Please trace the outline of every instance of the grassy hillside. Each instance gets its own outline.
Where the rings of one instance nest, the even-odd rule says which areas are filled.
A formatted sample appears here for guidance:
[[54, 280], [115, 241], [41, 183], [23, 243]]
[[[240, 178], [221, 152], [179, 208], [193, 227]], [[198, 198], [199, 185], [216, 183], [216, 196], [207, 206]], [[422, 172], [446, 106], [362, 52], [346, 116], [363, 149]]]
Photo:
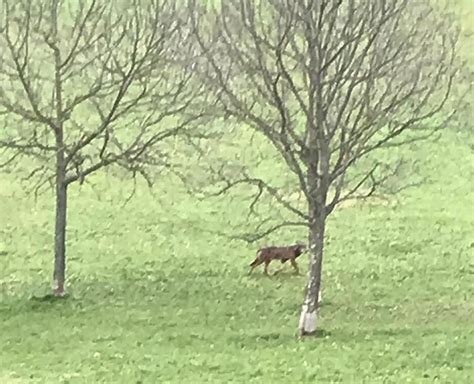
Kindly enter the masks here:
[[473, 347], [472, 304], [472, 214], [473, 192], [466, 178], [472, 171], [472, 152], [448, 134], [440, 142], [417, 148], [413, 154], [424, 160], [423, 168], [432, 182], [407, 193], [389, 205], [364, 205], [341, 209], [330, 222], [325, 275], [325, 305], [322, 310], [324, 337], [302, 343], [296, 341], [294, 335], [304, 279], [287, 273], [276, 278], [246, 277], [245, 270], [255, 251], [205, 233], [200, 227], [217, 228], [226, 222], [228, 213], [225, 206], [197, 203], [168, 184], [159, 185], [153, 197], [143, 188], [138, 196], [122, 209], [123, 189], [113, 179], [97, 178], [96, 192], [86, 189], [71, 199], [69, 238], [69, 268], [72, 297], [65, 302], [38, 302], [28, 297], [45, 293], [51, 269], [52, 208], [49, 195], [35, 202], [23, 195], [12, 175], [2, 180], [0, 209], [2, 238], [0, 315], [1, 322], [0, 382], [7, 382], [103, 382], [155, 382], [158, 377], [165, 382], [312, 382], [316, 380], [387, 382], [423, 381], [439, 377], [442, 382], [467, 382], [473, 372], [469, 352]]
[[[470, 383], [474, 374], [471, 357], [474, 346], [474, 328], [472, 324], [474, 286], [473, 281], [473, 153], [469, 145], [454, 132], [446, 131], [440, 140], [408, 147], [405, 154], [416, 160], [427, 182], [385, 203], [355, 205], [339, 209], [330, 219], [324, 278], [321, 337], [298, 343], [295, 336], [305, 277], [292, 275], [291, 267], [277, 277], [264, 278], [259, 271], [248, 278], [246, 271], [256, 249], [211, 233], [228, 225], [236, 211], [246, 215], [246, 204], [243, 200], [198, 202], [184, 192], [178, 183], [166, 177], [151, 192], [141, 184], [133, 200], [122, 206], [133, 185], [103, 174], [91, 178], [94, 186], [72, 187], [68, 233], [68, 271], [71, 297], [61, 302], [38, 301], [32, 297], [46, 294], [52, 271], [53, 198], [48, 192], [36, 201], [26, 194], [17, 174], [3, 174], [0, 183], [0, 383], [302, 383], [331, 382], [400, 383], [411, 382]], [[280, 242], [296, 240], [294, 232], [281, 235]], [[474, 7], [470, 1], [464, 1], [466, 11]]]

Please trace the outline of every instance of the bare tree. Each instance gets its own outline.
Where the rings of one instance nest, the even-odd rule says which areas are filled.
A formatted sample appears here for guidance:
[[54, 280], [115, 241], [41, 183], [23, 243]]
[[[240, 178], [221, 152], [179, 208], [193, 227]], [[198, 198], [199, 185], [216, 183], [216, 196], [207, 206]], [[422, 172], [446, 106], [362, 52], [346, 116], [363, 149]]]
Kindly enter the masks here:
[[200, 89], [190, 85], [191, 75], [183, 66], [193, 50], [189, 43], [189, 29], [174, 1], [165, 0], [133, 1], [118, 10], [114, 2], [91, 0], [69, 1], [23, 0], [17, 1], [1, 0], [0, 48], [3, 57], [0, 66], [0, 120], [5, 126], [0, 135], [3, 164], [23, 164], [21, 158], [34, 158], [27, 178], [35, 181], [35, 192], [49, 184], [54, 185], [56, 197], [54, 283], [53, 294], [63, 296], [65, 291], [67, 195], [69, 186], [76, 182], [82, 183], [93, 173], [108, 166], [115, 165], [147, 178], [147, 165], [170, 167], [165, 140], [178, 135], [192, 136], [195, 123], [205, 114], [201, 111], [195, 113], [193, 103], [200, 95]]
[[452, 90], [457, 81], [460, 67], [457, 57], [458, 29], [450, 16], [429, 0], [319, 0], [273, 0], [269, 1], [233, 0], [223, 1], [217, 9], [203, 8], [191, 0], [195, 36], [205, 57], [198, 69], [208, 89], [217, 94], [223, 115], [253, 129], [267, 139], [294, 177], [305, 202], [305, 207], [295, 204], [285, 192], [263, 179], [246, 172], [231, 180], [220, 170], [224, 185], [216, 194], [222, 193], [242, 184], [253, 184], [258, 190], [250, 208], [254, 207], [264, 193], [273, 198], [295, 218], [264, 229], [249, 240], [255, 240], [285, 226], [306, 226], [309, 230], [310, 267], [299, 325], [299, 335], [315, 334], [317, 323], [326, 222], [328, 216], [340, 202], [354, 198], [369, 198], [401, 167], [401, 163], [385, 165], [377, 159], [380, 150], [428, 138], [454, 116], [462, 94], [452, 103]]

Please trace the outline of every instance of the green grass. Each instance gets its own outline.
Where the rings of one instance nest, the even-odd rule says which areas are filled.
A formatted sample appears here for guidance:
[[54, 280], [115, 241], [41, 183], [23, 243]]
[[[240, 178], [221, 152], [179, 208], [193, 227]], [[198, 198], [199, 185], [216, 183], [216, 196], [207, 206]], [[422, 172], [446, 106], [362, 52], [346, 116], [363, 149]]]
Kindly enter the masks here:
[[[471, 353], [474, 349], [473, 207], [474, 203], [472, 133], [446, 131], [440, 141], [406, 148], [406, 154], [419, 161], [419, 167], [428, 182], [401, 194], [387, 204], [359, 204], [339, 209], [330, 219], [324, 269], [324, 286], [319, 337], [299, 342], [295, 336], [305, 277], [293, 275], [290, 267], [278, 277], [266, 278], [258, 271], [251, 277], [245, 276], [256, 249], [212, 234], [246, 213], [246, 205], [241, 199], [198, 202], [186, 194], [178, 183], [167, 177], [156, 185], [152, 195], [141, 183], [133, 200], [122, 206], [133, 185], [102, 173], [90, 179], [95, 186], [72, 187], [69, 208], [68, 247], [69, 298], [61, 301], [36, 300], [47, 293], [52, 271], [53, 198], [47, 193], [36, 201], [25, 193], [18, 174], [2, 174], [0, 186], [0, 383], [315, 383], [324, 382], [365, 383], [471, 383], [474, 376]], [[292, 231], [270, 237], [269, 242], [291, 242], [305, 238], [305, 232]], [[471, 1], [464, 0], [466, 10], [473, 8]]]
[[[121, 207], [132, 183], [119, 184], [111, 175], [92, 178], [97, 187], [73, 188], [70, 202], [69, 265], [70, 298], [61, 302], [40, 301], [30, 298], [46, 294], [52, 265], [51, 249], [53, 218], [51, 197], [45, 194], [37, 202], [25, 195], [14, 175], [8, 175], [0, 182], [0, 273], [0, 383], [193, 382], [262, 382], [266, 383], [305, 382], [417, 382], [468, 383], [474, 373], [471, 360], [474, 343], [473, 313], [472, 216], [472, 151], [448, 131], [441, 141], [410, 149], [431, 182], [407, 192], [389, 204], [363, 204], [341, 209], [330, 219], [324, 279], [324, 302], [320, 337], [301, 342], [294, 337], [305, 278], [294, 276], [290, 269], [276, 278], [264, 278], [260, 271], [250, 278], [244, 273], [256, 250], [211, 234], [206, 230], [219, 229], [229, 221], [229, 207], [221, 202], [197, 202], [167, 180], [157, 186], [152, 196], [144, 186], [128, 205]], [[280, 241], [294, 241], [295, 237], [284, 234]]]

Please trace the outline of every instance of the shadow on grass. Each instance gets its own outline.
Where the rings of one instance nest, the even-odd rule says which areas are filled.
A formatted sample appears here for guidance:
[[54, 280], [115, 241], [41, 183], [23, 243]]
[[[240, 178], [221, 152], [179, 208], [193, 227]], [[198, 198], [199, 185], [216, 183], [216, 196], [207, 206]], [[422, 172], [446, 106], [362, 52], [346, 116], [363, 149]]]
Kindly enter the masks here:
[[71, 311], [77, 311], [81, 309], [81, 303], [71, 295], [66, 295], [63, 297], [57, 297], [51, 294], [44, 294], [46, 295], [18, 296], [0, 298], [0, 313], [4, 314], [10, 318], [20, 315], [23, 316], [27, 313], [37, 313], [56, 312], [67, 313]]
[[296, 279], [304, 277], [304, 275], [300, 274], [295, 274], [294, 272], [288, 271], [284, 271], [277, 273], [272, 273], [268, 275], [256, 271], [251, 274], [246, 273], [247, 278], [260, 279], [264, 279], [269, 281], [273, 280], [275, 281], [279, 281], [291, 279]]
[[310, 335], [305, 335], [301, 339], [296, 331], [292, 333], [285, 331], [280, 333], [275, 331], [258, 333], [255, 333], [255, 331], [237, 335], [230, 336], [229, 340], [234, 343], [241, 346], [248, 346], [252, 345], [256, 342], [261, 345], [265, 345], [269, 346], [276, 345], [284, 345], [296, 343], [303, 341], [309, 341], [317, 339], [326, 339], [331, 337], [332, 333], [323, 329], [319, 329], [314, 333]]
[[307, 340], [324, 338], [328, 338], [332, 336], [332, 332], [324, 330], [325, 329], [317, 329], [314, 333], [306, 335], [301, 338], [302, 341]]
[[356, 331], [347, 331], [344, 329], [335, 329], [333, 332], [333, 336], [340, 341], [346, 343], [365, 343], [371, 340], [384, 340], [395, 339], [404, 340], [414, 338], [434, 336], [444, 333], [440, 330], [434, 329], [425, 329], [421, 330], [416, 328], [401, 327], [399, 328], [387, 328], [383, 329], [379, 328], [373, 329], [360, 329]]
[[32, 295], [29, 299], [25, 304], [31, 310], [35, 312], [47, 311], [53, 308], [61, 309], [73, 309], [75, 306], [73, 302], [78, 300], [75, 300], [72, 295], [66, 294], [61, 297], [56, 296], [52, 294], [46, 294], [44, 295]]
[[40, 296], [36, 296], [34, 295], [29, 298], [33, 302], [54, 303], [60, 302], [64, 303], [67, 299], [71, 297], [68, 293], [62, 296], [56, 296], [52, 294], [47, 294]]

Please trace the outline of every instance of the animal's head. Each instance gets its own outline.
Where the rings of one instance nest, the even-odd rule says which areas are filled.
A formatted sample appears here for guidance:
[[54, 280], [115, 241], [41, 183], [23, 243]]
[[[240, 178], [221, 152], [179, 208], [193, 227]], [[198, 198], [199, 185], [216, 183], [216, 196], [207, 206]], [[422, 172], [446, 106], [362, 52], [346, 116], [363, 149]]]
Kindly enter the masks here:
[[306, 245], [302, 243], [299, 243], [295, 245], [294, 244], [293, 248], [296, 256], [300, 256], [302, 254], [307, 250], [307, 246]]

